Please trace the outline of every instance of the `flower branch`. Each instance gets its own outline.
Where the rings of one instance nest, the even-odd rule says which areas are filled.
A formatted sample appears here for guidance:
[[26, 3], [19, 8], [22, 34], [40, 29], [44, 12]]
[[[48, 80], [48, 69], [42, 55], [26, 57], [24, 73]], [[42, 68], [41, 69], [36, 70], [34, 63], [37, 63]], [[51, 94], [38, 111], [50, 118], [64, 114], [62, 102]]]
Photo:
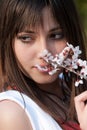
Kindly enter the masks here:
[[79, 48], [79, 46], [74, 47], [72, 44], [67, 43], [67, 45], [61, 53], [57, 54], [54, 56], [47, 50], [44, 50], [42, 54], [42, 58], [49, 64], [52, 66], [52, 70], [48, 72], [50, 76], [51, 75], [55, 74], [58, 70], [60, 70], [61, 67], [67, 70], [68, 71], [69, 71], [77, 75], [79, 78], [75, 83], [75, 86], [79, 86], [79, 84], [83, 84], [83, 79], [87, 80], [87, 61], [85, 60], [80, 59], [79, 57], [82, 52], [81, 51]]

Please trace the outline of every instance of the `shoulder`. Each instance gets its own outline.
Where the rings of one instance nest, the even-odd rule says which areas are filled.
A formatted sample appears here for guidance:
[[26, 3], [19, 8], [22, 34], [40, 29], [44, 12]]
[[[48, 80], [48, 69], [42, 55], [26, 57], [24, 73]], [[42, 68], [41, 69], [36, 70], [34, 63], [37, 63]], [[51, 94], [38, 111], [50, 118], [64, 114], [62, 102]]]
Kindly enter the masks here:
[[18, 104], [13, 101], [8, 100], [4, 100], [0, 102], [0, 128], [1, 130], [5, 130], [9, 129], [10, 130], [22, 130], [26, 129], [24, 130], [30, 130], [28, 129], [32, 130], [31, 124], [28, 117], [27, 116], [23, 108], [18, 105]]
[[31, 130], [48, 129], [46, 130], [54, 129], [52, 130], [60, 129], [59, 125], [58, 125], [52, 117], [41, 108], [33, 100], [26, 95], [24, 94], [20, 94], [20, 93], [16, 91], [10, 91], [12, 90], [5, 92], [4, 92], [0, 94], [0, 130]]

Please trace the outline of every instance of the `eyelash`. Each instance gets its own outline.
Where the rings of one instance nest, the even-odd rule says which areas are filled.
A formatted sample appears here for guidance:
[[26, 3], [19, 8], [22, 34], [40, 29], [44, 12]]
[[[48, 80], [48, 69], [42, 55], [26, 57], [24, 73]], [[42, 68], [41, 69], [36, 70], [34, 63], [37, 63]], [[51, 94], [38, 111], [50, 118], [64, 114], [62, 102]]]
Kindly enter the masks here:
[[[26, 44], [31, 43], [37, 38], [34, 36], [26, 35], [22, 34], [24, 35], [20, 35], [16, 37], [22, 41], [22, 42]], [[61, 32], [57, 32], [55, 33], [49, 34], [48, 36], [48, 40], [51, 40], [49, 39], [54, 40], [62, 40], [64, 38], [64, 34]]]
[[29, 43], [33, 41], [35, 39], [31, 36], [27, 35], [20, 35], [22, 36], [17, 36], [18, 40], [19, 39], [24, 43]]
[[51, 38], [53, 40], [60, 40], [64, 38], [64, 34], [61, 32], [56, 33], [50, 34], [49, 38]]

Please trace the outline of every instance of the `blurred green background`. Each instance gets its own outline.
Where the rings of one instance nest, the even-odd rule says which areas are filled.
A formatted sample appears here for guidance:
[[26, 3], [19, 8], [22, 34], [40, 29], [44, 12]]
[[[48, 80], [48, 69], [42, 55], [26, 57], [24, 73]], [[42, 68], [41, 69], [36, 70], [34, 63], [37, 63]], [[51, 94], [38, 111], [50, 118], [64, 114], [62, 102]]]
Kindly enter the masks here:
[[75, 2], [79, 13], [82, 21], [83, 22], [86, 33], [87, 35], [87, 0], [74, 0]]
[[85, 42], [86, 50], [86, 55], [87, 53], [87, 0], [74, 0], [76, 4], [78, 11], [79, 14], [82, 22], [84, 26], [84, 29], [86, 33], [86, 44]]

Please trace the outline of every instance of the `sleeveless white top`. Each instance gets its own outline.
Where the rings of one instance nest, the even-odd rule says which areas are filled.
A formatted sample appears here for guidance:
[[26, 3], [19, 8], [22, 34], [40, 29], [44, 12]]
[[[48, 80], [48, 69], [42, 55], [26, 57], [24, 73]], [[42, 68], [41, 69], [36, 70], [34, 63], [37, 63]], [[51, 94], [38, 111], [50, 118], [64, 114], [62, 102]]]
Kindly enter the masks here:
[[8, 90], [8, 91], [0, 93], [0, 101], [4, 100], [7, 99], [5, 100], [10, 100], [15, 102], [19, 104], [25, 111], [30, 121], [33, 128], [33, 130], [62, 130], [62, 128], [60, 128], [60, 127], [52, 117], [42, 109], [30, 98], [24, 94], [22, 92], [22, 96], [18, 91], [12, 90]]

